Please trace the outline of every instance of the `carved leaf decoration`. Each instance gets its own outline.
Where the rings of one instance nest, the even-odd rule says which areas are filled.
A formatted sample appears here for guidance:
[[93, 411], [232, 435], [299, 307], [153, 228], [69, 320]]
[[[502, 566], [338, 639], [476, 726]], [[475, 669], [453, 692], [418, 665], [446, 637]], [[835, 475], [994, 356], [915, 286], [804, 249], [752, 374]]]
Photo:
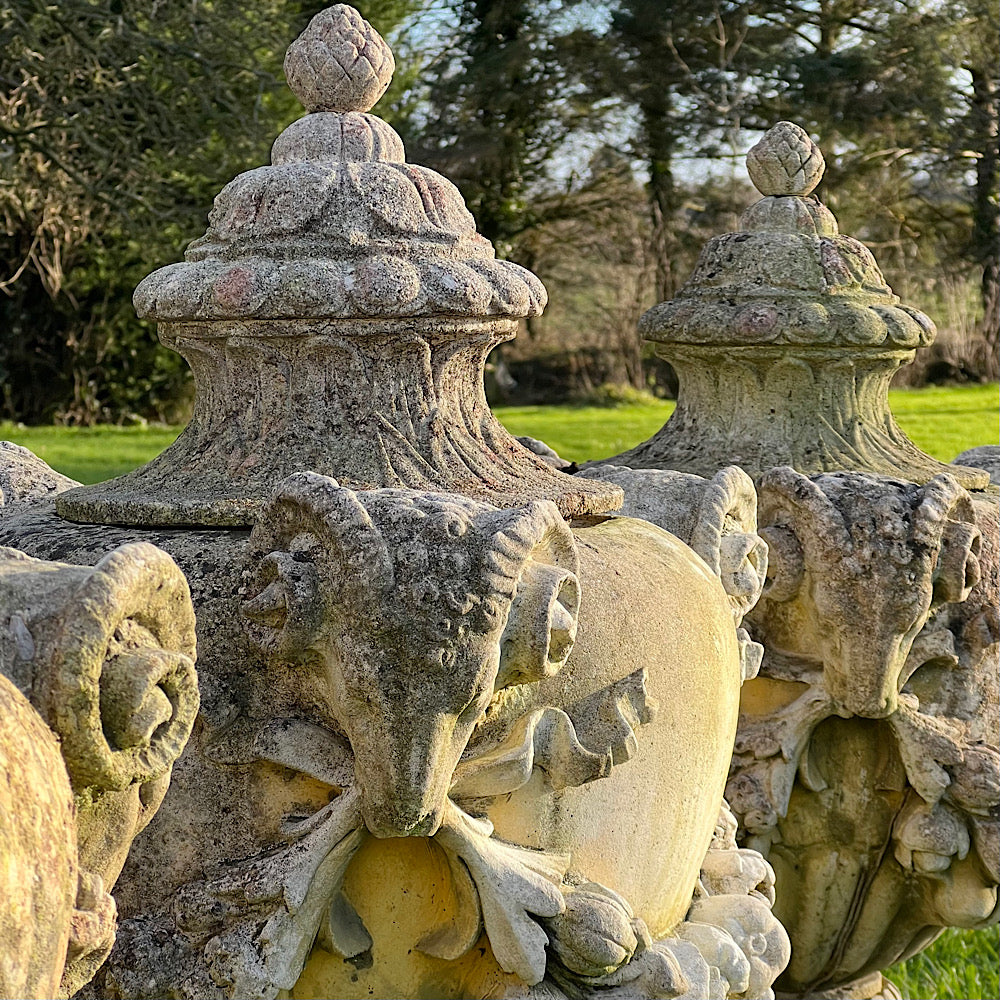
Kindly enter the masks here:
[[[829, 786], [822, 772], [814, 765], [813, 756], [811, 752], [811, 741], [806, 741], [799, 761], [798, 772], [800, 779], [805, 787], [812, 792], [821, 792]], [[784, 805], [787, 809], [787, 797]]]
[[958, 727], [941, 719], [923, 714], [916, 710], [916, 699], [904, 694], [900, 696], [900, 708], [888, 719], [897, 737], [897, 744], [908, 779], [922, 799], [931, 806], [937, 803], [952, 780], [944, 767], [959, 764], [963, 761], [962, 738]]
[[[780, 765], [776, 762], [771, 773], [771, 787], [773, 798], [783, 816], [786, 812], [797, 768], [803, 760], [807, 760], [807, 746], [814, 730], [821, 721], [837, 713], [834, 703], [822, 690], [812, 689], [779, 713], [778, 718], [780, 730]], [[821, 777], [810, 773], [806, 780], [817, 786], [824, 784]], [[806, 766], [809, 770], [808, 760]]]
[[1000, 881], [1000, 830], [995, 817], [986, 818], [966, 813], [972, 836], [972, 841], [980, 861], [987, 876], [994, 884]]
[[925, 664], [933, 662], [946, 664], [953, 668], [959, 666], [959, 658], [956, 651], [954, 634], [947, 627], [933, 628], [929, 627], [930, 623], [919, 632], [911, 646], [899, 682], [903, 683], [910, 678], [915, 671]]
[[298, 979], [324, 918], [329, 915], [350, 860], [366, 836], [361, 818], [359, 793], [351, 788], [293, 831], [305, 833], [291, 844], [230, 866], [220, 877], [184, 886], [175, 906], [178, 926], [186, 932], [207, 939], [205, 954], [216, 982], [230, 984], [236, 996], [273, 996], [276, 990], [290, 989]]
[[607, 775], [611, 766], [610, 756], [590, 752], [578, 739], [573, 723], [566, 713], [557, 708], [547, 708], [534, 711], [518, 720], [507, 739], [497, 748], [487, 753], [460, 763], [454, 774], [450, 794], [452, 798], [489, 797], [510, 793], [526, 784], [535, 767], [545, 772], [551, 786], [556, 790], [580, 785]]
[[482, 914], [478, 892], [469, 870], [461, 858], [448, 851], [444, 851], [451, 877], [451, 886], [455, 899], [454, 915], [448, 922], [424, 935], [417, 944], [418, 950], [431, 956], [448, 960], [455, 960], [470, 951], [479, 938], [482, 928]]
[[353, 783], [353, 754], [345, 738], [319, 725], [301, 719], [279, 719], [268, 722], [260, 731], [254, 741], [254, 750], [260, 759], [280, 764], [293, 770], [304, 773], [334, 788], [343, 789]]
[[768, 792], [768, 798], [778, 815], [785, 815], [796, 776], [801, 772], [804, 785], [813, 790], [820, 790], [826, 785], [823, 776], [813, 771], [808, 753], [809, 740], [819, 722], [837, 713], [836, 707], [821, 686], [817, 685], [771, 716], [752, 722], [745, 719], [737, 738], [734, 772], [750, 772], [760, 780]]
[[573, 721], [577, 737], [586, 748], [597, 754], [609, 756], [612, 767], [631, 759], [637, 749], [636, 729], [653, 721], [659, 704], [646, 690], [646, 669], [642, 668], [568, 708], [568, 715]]
[[436, 837], [437, 842], [465, 862], [478, 891], [484, 924], [495, 958], [503, 970], [514, 974], [530, 985], [539, 983], [545, 975], [547, 935], [532, 916], [550, 917], [562, 912], [565, 907], [560, 885], [569, 863], [569, 857], [522, 848], [492, 839], [493, 826], [486, 820], [474, 819], [449, 801], [442, 826]]
[[[296, 910], [279, 910], [270, 918], [262, 929], [256, 942], [262, 956], [269, 981], [280, 989], [290, 990], [300, 976], [306, 960], [319, 931], [321, 920], [328, 914], [331, 896], [337, 893], [351, 859], [364, 838], [364, 831], [355, 828], [327, 854], [309, 881], [307, 892]], [[357, 926], [367, 934], [358, 918]]]
[[353, 958], [372, 948], [373, 940], [353, 906], [341, 890], [334, 895], [316, 942], [326, 950], [347, 959]]

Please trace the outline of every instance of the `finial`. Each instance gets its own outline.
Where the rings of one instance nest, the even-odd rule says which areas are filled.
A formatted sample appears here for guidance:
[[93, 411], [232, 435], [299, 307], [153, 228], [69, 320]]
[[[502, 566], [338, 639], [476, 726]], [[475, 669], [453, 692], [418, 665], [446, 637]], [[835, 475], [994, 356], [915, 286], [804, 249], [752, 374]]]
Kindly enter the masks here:
[[395, 67], [391, 51], [382, 37], [355, 9], [345, 4], [337, 4], [318, 13], [285, 53], [284, 71], [290, 88], [309, 112], [368, 112], [385, 92], [391, 80]]
[[[547, 295], [532, 272], [496, 257], [453, 184], [427, 168], [406, 164], [402, 142], [389, 125], [367, 111], [385, 91], [395, 66], [387, 44], [352, 8], [340, 4], [317, 15], [288, 51], [284, 66], [290, 85], [309, 111], [283, 131], [272, 147], [271, 164], [242, 173], [216, 196], [206, 234], [188, 247], [184, 261], [159, 269], [140, 283], [134, 301], [141, 316], [156, 318], [164, 343], [190, 359], [195, 371], [195, 417], [167, 452], [155, 462], [109, 482], [65, 491], [61, 513], [73, 520], [108, 524], [246, 526], [254, 524], [278, 483], [295, 470], [309, 469], [357, 489], [393, 487], [455, 492], [506, 508], [551, 498], [566, 517], [604, 512], [622, 505], [620, 486], [565, 476], [520, 446], [493, 416], [482, 391], [483, 362], [491, 346], [514, 337], [518, 319], [540, 314]], [[252, 385], [258, 401], [248, 410], [243, 395]]]
[[821, 151], [804, 130], [793, 122], [781, 121], [771, 128], [756, 145], [749, 150], [746, 159], [749, 177], [763, 196], [793, 196], [804, 197], [810, 194], [822, 178], [825, 168], [825, 162]]

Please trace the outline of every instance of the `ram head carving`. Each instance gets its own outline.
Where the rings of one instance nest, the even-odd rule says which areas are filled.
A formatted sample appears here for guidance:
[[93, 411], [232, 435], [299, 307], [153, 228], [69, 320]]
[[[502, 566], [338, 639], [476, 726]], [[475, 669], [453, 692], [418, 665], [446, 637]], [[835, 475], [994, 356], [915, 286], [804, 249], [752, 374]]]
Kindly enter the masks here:
[[821, 661], [827, 691], [841, 711], [869, 718], [884, 718], [897, 710], [901, 688], [907, 680], [905, 664], [914, 639], [937, 606], [964, 601], [979, 580], [980, 536], [969, 495], [946, 473], [921, 486], [861, 473], [845, 472], [806, 477], [786, 466], [768, 470], [758, 485], [760, 532], [769, 546], [769, 575], [762, 599], [750, 616], [756, 634], [774, 654], [788, 653]]
[[322, 679], [330, 714], [351, 745], [365, 823], [377, 837], [432, 836], [441, 824], [452, 776], [466, 747], [500, 690], [544, 678], [560, 670], [574, 643], [580, 595], [575, 542], [554, 504], [543, 500], [515, 510], [502, 510], [455, 495], [388, 489], [355, 493], [327, 477], [302, 472], [284, 480], [252, 534], [244, 611], [254, 641], [268, 656], [315, 670]]

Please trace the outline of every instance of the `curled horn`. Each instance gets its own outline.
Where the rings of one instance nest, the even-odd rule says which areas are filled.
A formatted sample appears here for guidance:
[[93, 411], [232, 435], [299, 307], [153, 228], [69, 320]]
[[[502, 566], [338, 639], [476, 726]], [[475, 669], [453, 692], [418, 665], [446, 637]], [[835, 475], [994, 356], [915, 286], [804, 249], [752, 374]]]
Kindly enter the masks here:
[[[758, 520], [760, 524], [767, 525], [785, 521], [807, 525], [811, 522], [821, 526], [821, 536], [829, 540], [832, 547], [846, 554], [852, 547], [851, 536], [842, 514], [835, 504], [824, 492], [818, 483], [785, 465], [767, 471], [761, 479], [758, 492], [760, 497]], [[806, 520], [802, 516], [802, 510], [810, 516]]]
[[[74, 789], [89, 787], [114, 790], [154, 780], [168, 772], [187, 743], [200, 705], [195, 667], [195, 620], [186, 579], [169, 555], [147, 542], [123, 545], [102, 559], [80, 584], [74, 596], [72, 615], [67, 615], [53, 642], [53, 670], [46, 681], [42, 697], [50, 723], [62, 740], [63, 753]], [[132, 622], [156, 645], [142, 649], [110, 653], [118, 631], [131, 629]]]
[[787, 466], [767, 470], [758, 485], [760, 534], [767, 543], [769, 551], [768, 579], [763, 592], [766, 598], [776, 601], [788, 601], [798, 592], [806, 568], [803, 542], [815, 544], [821, 540], [846, 555], [852, 548], [850, 535], [841, 513], [816, 483]]
[[241, 611], [249, 621], [252, 638], [264, 651], [292, 654], [303, 652], [316, 637], [323, 622], [324, 595], [350, 593], [360, 590], [380, 590], [392, 585], [393, 573], [391, 560], [384, 538], [355, 493], [331, 478], [311, 472], [302, 472], [283, 479], [250, 535], [248, 569], [251, 579]]
[[526, 507], [501, 513], [502, 523], [493, 536], [490, 556], [487, 562], [489, 580], [501, 593], [505, 586], [503, 580], [517, 580], [528, 557], [543, 561], [577, 575], [579, 571], [579, 556], [572, 533], [553, 502], [549, 501], [534, 501]]
[[504, 513], [504, 522], [494, 534], [487, 560], [487, 582], [494, 593], [511, 595], [512, 603], [507, 625], [501, 640], [501, 667], [496, 683], [497, 689], [516, 683], [539, 680], [556, 673], [566, 661], [575, 641], [580, 601], [579, 556], [573, 536], [555, 505], [549, 501], [536, 501], [518, 511]]
[[741, 468], [730, 466], [719, 471], [704, 487], [689, 544], [721, 579], [738, 624], [760, 598], [766, 579], [768, 561], [767, 546], [757, 532], [757, 496], [752, 480]]
[[720, 549], [725, 530], [727, 519], [735, 522], [742, 533], [756, 534], [756, 518], [757, 496], [752, 479], [738, 466], [729, 466], [719, 471], [708, 483], [702, 495], [696, 521], [688, 544], [706, 561], [715, 574], [721, 574], [720, 563]]
[[979, 558], [981, 535], [975, 524], [975, 517], [971, 497], [949, 474], [940, 474], [920, 489], [918, 504], [912, 518], [911, 539], [915, 544], [937, 553], [934, 574], [935, 597], [940, 601], [958, 603], [966, 599], [981, 577]]

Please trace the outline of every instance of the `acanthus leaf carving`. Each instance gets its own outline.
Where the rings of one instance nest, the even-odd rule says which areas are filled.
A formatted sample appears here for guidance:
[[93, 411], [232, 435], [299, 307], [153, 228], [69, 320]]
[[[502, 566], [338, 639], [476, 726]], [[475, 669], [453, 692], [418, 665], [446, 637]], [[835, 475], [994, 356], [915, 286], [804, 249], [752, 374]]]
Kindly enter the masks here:
[[437, 842], [464, 862], [478, 891], [484, 926], [497, 961], [504, 970], [515, 974], [529, 985], [540, 982], [545, 975], [547, 936], [535, 917], [553, 917], [564, 910], [565, 904], [560, 886], [569, 864], [569, 857], [523, 848], [492, 838], [493, 829], [488, 820], [472, 818], [449, 802], [444, 821], [436, 837]]
[[428, 955], [450, 960], [458, 959], [468, 953], [478, 941], [483, 929], [483, 914], [477, 885], [464, 861], [454, 852], [444, 851], [451, 878], [451, 888], [457, 903], [453, 919], [438, 927], [432, 928], [421, 937], [417, 944], [418, 949]]
[[449, 795], [454, 799], [492, 797], [516, 790], [528, 782], [535, 767], [543, 770], [554, 789], [582, 784], [603, 776], [610, 770], [610, 762], [605, 755], [593, 753], [578, 740], [571, 718], [562, 709], [547, 708], [535, 710], [524, 716], [516, 723], [507, 739], [497, 748], [481, 756], [474, 756], [459, 763], [454, 773]]
[[295, 985], [311, 948], [338, 895], [346, 868], [365, 836], [360, 816], [360, 797], [355, 789], [349, 789], [299, 826], [286, 831], [289, 838], [300, 835], [288, 845], [232, 865], [213, 877], [181, 887], [173, 906], [179, 928], [202, 944], [212, 980], [238, 996], [266, 1000]]

